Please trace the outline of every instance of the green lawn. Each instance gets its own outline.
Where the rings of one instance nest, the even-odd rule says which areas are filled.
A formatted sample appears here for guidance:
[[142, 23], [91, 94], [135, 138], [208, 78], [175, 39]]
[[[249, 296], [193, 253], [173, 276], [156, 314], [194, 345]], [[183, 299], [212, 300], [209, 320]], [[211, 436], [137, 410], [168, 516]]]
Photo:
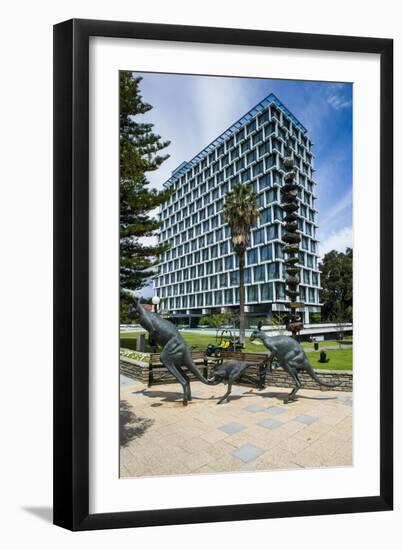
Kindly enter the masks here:
[[314, 369], [339, 370], [352, 370], [352, 347], [347, 349], [337, 350], [330, 350], [326, 351], [326, 356], [330, 359], [328, 363], [323, 364], [317, 362], [320, 356], [320, 351], [314, 352], [307, 352], [308, 358], [311, 364]]
[[[327, 349], [328, 346], [336, 346], [338, 341], [330, 340], [328, 341], [319, 343], [319, 351], [307, 351], [307, 355], [312, 365], [315, 369], [340, 370], [352, 370], [352, 346], [343, 350], [335, 349]], [[196, 346], [197, 350], [204, 351], [208, 344], [215, 342], [215, 335], [204, 334], [188, 332], [183, 331], [182, 335], [189, 346]], [[264, 352], [266, 349], [261, 342], [256, 341], [255, 343], [250, 342], [246, 337], [245, 350], [249, 352]], [[134, 340], [139, 333], [125, 332], [120, 334], [121, 340]], [[330, 361], [324, 364], [318, 363], [319, 355], [321, 350], [326, 350], [326, 354]], [[312, 350], [314, 344], [308, 343], [303, 343], [303, 347]]]

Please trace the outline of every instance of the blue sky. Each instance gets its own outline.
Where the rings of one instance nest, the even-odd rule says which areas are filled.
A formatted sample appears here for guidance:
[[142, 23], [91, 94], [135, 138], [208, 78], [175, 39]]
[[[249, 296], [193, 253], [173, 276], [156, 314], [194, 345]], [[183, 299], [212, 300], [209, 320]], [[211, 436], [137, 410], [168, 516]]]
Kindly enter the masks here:
[[143, 77], [140, 88], [144, 100], [152, 105], [153, 109], [137, 119], [153, 123], [155, 132], [165, 140], [170, 140], [172, 144], [165, 150], [171, 157], [155, 172], [146, 174], [153, 187], [160, 188], [179, 164], [192, 158], [203, 148], [266, 96], [273, 92], [305, 127], [314, 143], [316, 192], [317, 200], [320, 248], [321, 255], [333, 249], [344, 251], [347, 246], [352, 246], [352, 84], [285, 80], [145, 73], [134, 73]]

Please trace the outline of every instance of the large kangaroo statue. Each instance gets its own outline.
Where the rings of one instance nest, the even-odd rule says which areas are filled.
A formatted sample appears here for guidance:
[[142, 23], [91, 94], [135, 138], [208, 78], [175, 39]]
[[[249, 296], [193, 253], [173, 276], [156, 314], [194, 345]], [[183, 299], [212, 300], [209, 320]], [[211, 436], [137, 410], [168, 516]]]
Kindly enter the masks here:
[[295, 400], [295, 396], [297, 392], [301, 387], [301, 383], [297, 373], [300, 371], [305, 371], [310, 375], [312, 379], [320, 385], [332, 388], [341, 384], [332, 384], [324, 381], [319, 378], [312, 367], [301, 345], [292, 337], [283, 335], [270, 337], [265, 332], [261, 331], [262, 324], [259, 322], [258, 330], [254, 330], [250, 337], [252, 342], [256, 339], [260, 339], [271, 354], [269, 359], [270, 367], [273, 359], [277, 359], [279, 366], [283, 368], [292, 378], [295, 384], [293, 389], [284, 401], [285, 404], [291, 401]]
[[197, 379], [206, 384], [212, 384], [199, 371], [192, 359], [191, 353], [183, 338], [173, 323], [160, 317], [157, 313], [147, 312], [140, 302], [139, 298], [134, 297], [130, 313], [137, 313], [139, 324], [148, 331], [152, 340], [156, 344], [160, 344], [163, 348], [160, 357], [162, 363], [173, 375], [183, 387], [183, 404], [186, 405], [192, 399], [189, 378], [182, 368], [186, 367], [195, 375]]

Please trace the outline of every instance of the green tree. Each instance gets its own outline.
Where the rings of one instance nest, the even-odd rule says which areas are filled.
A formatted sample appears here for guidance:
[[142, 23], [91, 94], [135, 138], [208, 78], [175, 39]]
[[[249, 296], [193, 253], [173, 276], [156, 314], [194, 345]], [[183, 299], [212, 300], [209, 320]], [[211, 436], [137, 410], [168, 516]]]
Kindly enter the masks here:
[[239, 299], [240, 303], [239, 314], [239, 320], [240, 342], [244, 344], [245, 336], [245, 313], [244, 309], [245, 301], [244, 273], [245, 265], [245, 256], [246, 250], [250, 243], [251, 233], [252, 228], [256, 226], [259, 215], [259, 209], [258, 205], [257, 194], [250, 190], [250, 186], [240, 184], [236, 184], [231, 191], [227, 193], [223, 209], [224, 219], [230, 228], [233, 248], [239, 260]]
[[352, 321], [353, 309], [353, 275], [352, 271], [353, 261], [353, 249], [347, 248], [345, 253], [333, 250], [325, 255], [319, 266], [321, 273], [321, 283], [320, 300], [323, 304], [322, 309], [322, 320], [325, 322], [333, 322], [340, 323]]
[[153, 236], [160, 225], [159, 221], [149, 213], [167, 199], [169, 192], [150, 189], [146, 173], [157, 169], [170, 155], [159, 156], [158, 152], [169, 145], [168, 141], [162, 142], [160, 137], [152, 132], [153, 124], [138, 122], [138, 116], [151, 110], [152, 106], [144, 102], [140, 93], [139, 84], [142, 79], [129, 71], [120, 71], [120, 280], [121, 302], [121, 317], [126, 319], [130, 292], [142, 288], [154, 274], [158, 256], [166, 250], [166, 246], [144, 244], [140, 238]]
[[231, 321], [231, 317], [230, 313], [217, 313], [208, 315], [201, 317], [200, 322], [199, 320], [199, 325], [207, 325], [212, 328], [218, 328], [216, 329], [222, 328], [223, 325], [228, 325]]

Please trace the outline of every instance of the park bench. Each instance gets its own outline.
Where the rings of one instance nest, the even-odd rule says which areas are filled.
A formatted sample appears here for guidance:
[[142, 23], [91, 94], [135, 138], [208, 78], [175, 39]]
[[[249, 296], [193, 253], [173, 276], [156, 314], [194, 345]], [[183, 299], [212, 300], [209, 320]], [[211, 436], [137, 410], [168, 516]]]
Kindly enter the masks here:
[[[192, 358], [195, 364], [200, 368], [201, 372], [205, 378], [212, 377], [214, 368], [226, 360], [234, 359], [247, 362], [249, 366], [247, 372], [236, 383], [260, 388], [264, 388], [266, 384], [266, 377], [268, 353], [260, 353], [246, 352], [223, 350], [221, 357], [214, 357], [206, 356], [204, 351], [192, 351]], [[148, 374], [148, 386], [176, 382], [176, 380], [161, 362], [159, 353], [151, 353]], [[191, 373], [188, 374], [191, 380], [195, 379]]]
[[218, 357], [204, 355], [204, 364], [208, 367], [212, 366], [213, 368], [220, 365], [225, 361], [234, 359], [248, 363], [248, 368], [246, 373], [241, 378], [235, 382], [242, 385], [246, 385], [263, 389], [266, 385], [266, 378], [268, 363], [268, 353], [260, 352], [249, 352], [241, 351], [223, 350]]
[[[172, 382], [178, 382], [161, 362], [159, 353], [152, 353], [150, 356], [148, 383], [148, 387], [157, 384], [162, 384]], [[203, 351], [191, 351], [192, 357], [195, 364], [199, 367], [201, 367], [201, 371], [204, 377], [207, 378], [209, 374], [209, 365], [205, 364]], [[191, 373], [187, 372], [191, 380], [196, 378]]]

